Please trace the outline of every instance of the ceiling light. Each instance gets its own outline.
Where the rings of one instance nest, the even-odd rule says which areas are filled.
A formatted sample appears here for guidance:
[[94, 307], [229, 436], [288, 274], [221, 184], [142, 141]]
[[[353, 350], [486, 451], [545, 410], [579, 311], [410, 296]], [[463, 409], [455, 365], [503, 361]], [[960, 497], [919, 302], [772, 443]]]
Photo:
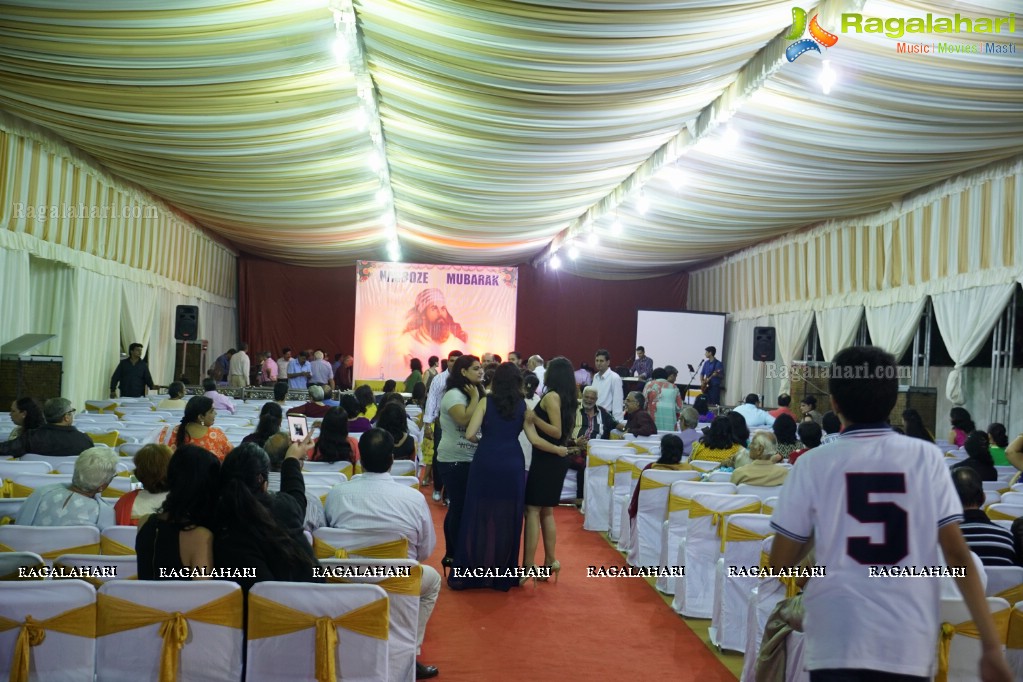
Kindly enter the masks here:
[[389, 203], [390, 199], [390, 194], [386, 188], [382, 187], [376, 192], [376, 199], [377, 203], [385, 206]]
[[823, 94], [830, 94], [831, 90], [837, 79], [837, 72], [832, 69], [830, 64], [830, 60], [824, 59], [822, 63], [822, 69], [818, 81], [821, 86]]
[[649, 201], [646, 197], [644, 192], [641, 191], [637, 199], [636, 204], [636, 208], [637, 212], [641, 215], [645, 215], [650, 208]]
[[550, 265], [554, 270], [559, 269], [561, 265], [561, 260], [556, 254], [551, 257], [550, 261]]
[[659, 173], [670, 185], [674, 191], [678, 191], [683, 186], [687, 183], [688, 179], [687, 175], [682, 169], [675, 165], [670, 165], [663, 167]]
[[611, 225], [610, 229], [611, 235], [620, 236], [623, 232], [623, 227], [621, 222], [616, 215]]
[[365, 108], [359, 107], [355, 113], [355, 124], [359, 132], [363, 132], [367, 129], [369, 121], [369, 114]]
[[579, 257], [580, 253], [578, 248], [573, 242], [568, 250], [568, 255], [570, 259], [575, 260]]
[[347, 66], [349, 61], [350, 47], [347, 37], [339, 32], [336, 35], [332, 45], [332, 51], [338, 63]]
[[400, 247], [395, 243], [391, 243], [388, 247], [387, 251], [390, 261], [399, 261], [401, 257]]
[[380, 171], [383, 161], [379, 152], [373, 149], [368, 156], [367, 163], [371, 171], [375, 173]]
[[599, 243], [599, 239], [597, 233], [594, 231], [588, 232], [587, 239], [586, 238], [587, 244], [591, 247], [597, 247]]

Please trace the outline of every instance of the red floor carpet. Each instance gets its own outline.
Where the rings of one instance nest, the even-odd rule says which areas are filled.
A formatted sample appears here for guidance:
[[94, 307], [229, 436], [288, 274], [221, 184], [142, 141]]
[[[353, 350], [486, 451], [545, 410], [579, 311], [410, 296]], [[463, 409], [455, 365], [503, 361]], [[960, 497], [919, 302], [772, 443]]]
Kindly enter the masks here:
[[[642, 578], [587, 578], [587, 565], [619, 566], [625, 561], [599, 534], [582, 530], [582, 517], [574, 508], [557, 508], [558, 556], [562, 566], [559, 582], [532, 584], [503, 593], [487, 590], [453, 591], [444, 586], [429, 625], [420, 662], [438, 666], [441, 680], [482, 682], [525, 681], [668, 679], [675, 681], [734, 682], [735, 678]], [[438, 540], [437, 548], [428, 562], [439, 570], [444, 547], [442, 525], [445, 508], [431, 501]], [[542, 562], [542, 548], [536, 558]]]

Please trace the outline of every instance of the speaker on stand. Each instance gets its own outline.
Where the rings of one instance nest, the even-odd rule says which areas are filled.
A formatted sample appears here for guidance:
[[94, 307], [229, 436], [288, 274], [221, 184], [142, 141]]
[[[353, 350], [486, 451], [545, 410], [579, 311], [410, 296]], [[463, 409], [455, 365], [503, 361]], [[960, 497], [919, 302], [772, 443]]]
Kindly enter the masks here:
[[753, 341], [753, 360], [759, 362], [758, 375], [758, 391], [762, 404], [764, 400], [765, 366], [765, 362], [774, 362], [776, 354], [776, 331], [775, 327], [755, 327]]
[[183, 373], [187, 365], [187, 349], [189, 342], [196, 341], [198, 330], [198, 315], [199, 311], [198, 306], [192, 305], [177, 305], [176, 310], [174, 337], [177, 341], [182, 341], [181, 369]]

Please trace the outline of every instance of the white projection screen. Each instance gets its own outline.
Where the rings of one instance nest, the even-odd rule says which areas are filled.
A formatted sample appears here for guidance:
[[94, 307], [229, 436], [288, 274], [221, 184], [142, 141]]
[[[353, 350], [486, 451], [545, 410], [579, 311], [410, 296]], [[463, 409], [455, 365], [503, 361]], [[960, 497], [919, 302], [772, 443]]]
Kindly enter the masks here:
[[636, 346], [644, 346], [646, 354], [652, 359], [655, 368], [671, 364], [679, 370], [677, 382], [681, 384], [689, 380], [690, 374], [686, 366], [691, 363], [695, 370], [704, 358], [704, 349], [708, 346], [715, 346], [718, 352], [716, 358], [721, 359], [724, 355], [723, 344], [726, 315], [720, 313], [678, 312], [638, 310]]

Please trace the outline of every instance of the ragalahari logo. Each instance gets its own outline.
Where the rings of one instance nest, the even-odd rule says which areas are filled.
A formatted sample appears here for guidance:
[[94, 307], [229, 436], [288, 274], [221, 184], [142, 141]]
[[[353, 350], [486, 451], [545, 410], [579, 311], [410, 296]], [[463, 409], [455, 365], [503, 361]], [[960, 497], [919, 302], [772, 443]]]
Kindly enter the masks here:
[[807, 28], [807, 12], [799, 7], [792, 7], [793, 22], [791, 29], [786, 35], [785, 39], [797, 41], [786, 47], [785, 55], [788, 61], [793, 63], [800, 55], [812, 50], [821, 53], [820, 46], [830, 48], [837, 43], [838, 37], [824, 29], [818, 24], [818, 15], [814, 15], [809, 23], [809, 38], [801, 38]]

